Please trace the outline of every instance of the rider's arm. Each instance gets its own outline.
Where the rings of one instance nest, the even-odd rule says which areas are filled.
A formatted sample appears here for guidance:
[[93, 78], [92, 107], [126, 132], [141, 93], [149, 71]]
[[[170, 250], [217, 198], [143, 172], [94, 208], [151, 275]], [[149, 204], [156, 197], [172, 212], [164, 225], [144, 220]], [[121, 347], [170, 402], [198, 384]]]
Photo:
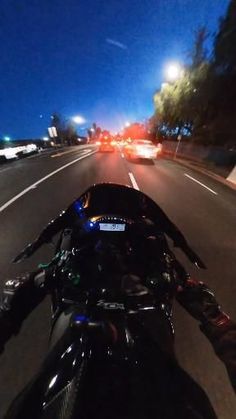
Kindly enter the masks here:
[[178, 290], [177, 299], [182, 306], [196, 319], [200, 322], [200, 329], [210, 341], [217, 355], [225, 365], [234, 390], [236, 391], [236, 323], [230, 319], [228, 315], [223, 312], [212, 291], [203, 283], [190, 279], [188, 279], [185, 286], [181, 286]]
[[15, 279], [8, 280], [5, 284], [3, 290], [2, 299], [0, 305], [0, 352], [2, 352], [5, 344], [12, 336], [17, 334], [23, 322], [33, 310], [43, 299], [47, 293], [46, 280], [46, 272], [41, 270], [36, 273], [29, 274]]
[[229, 317], [224, 314], [213, 321], [207, 323], [201, 324], [200, 328], [207, 338], [210, 340], [217, 355], [225, 365], [233, 387], [236, 393], [236, 323], [232, 321]]

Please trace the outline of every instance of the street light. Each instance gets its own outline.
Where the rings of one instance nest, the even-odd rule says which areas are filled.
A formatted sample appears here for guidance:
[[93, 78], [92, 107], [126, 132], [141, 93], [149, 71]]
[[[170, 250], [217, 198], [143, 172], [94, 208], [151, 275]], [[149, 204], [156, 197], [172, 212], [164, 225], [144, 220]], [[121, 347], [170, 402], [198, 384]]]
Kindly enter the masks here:
[[125, 124], [125, 127], [129, 127], [130, 126], [130, 122], [128, 120]]
[[180, 78], [182, 74], [183, 70], [180, 64], [178, 63], [171, 63], [167, 65], [165, 69], [165, 75], [168, 82], [174, 82]]
[[79, 124], [84, 124], [86, 121], [84, 117], [80, 115], [76, 115], [78, 116], [74, 116], [72, 119], [75, 123], [81, 125]]
[[4, 139], [4, 140], [8, 142], [12, 139], [8, 136], [5, 136]]
[[47, 137], [43, 137], [44, 142], [45, 141], [48, 141], [50, 139]]

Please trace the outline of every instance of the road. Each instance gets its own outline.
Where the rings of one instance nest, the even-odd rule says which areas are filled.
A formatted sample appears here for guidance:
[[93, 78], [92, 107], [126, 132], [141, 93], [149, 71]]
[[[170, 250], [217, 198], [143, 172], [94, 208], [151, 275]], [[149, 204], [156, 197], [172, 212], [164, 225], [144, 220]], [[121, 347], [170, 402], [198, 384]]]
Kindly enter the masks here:
[[[68, 152], [43, 154], [15, 162], [0, 166], [0, 255], [0, 273], [1, 283], [18, 273], [34, 269], [37, 264], [49, 260], [52, 249], [45, 247], [29, 260], [21, 265], [12, 265], [11, 260], [26, 243], [33, 240], [46, 223], [55, 216], [90, 185], [97, 182], [110, 181], [135, 186], [149, 195], [160, 205], [171, 219], [176, 223], [205, 262], [208, 267], [207, 271], [196, 271], [179, 251], [175, 252], [193, 276], [206, 282], [213, 288], [226, 311], [236, 319], [236, 307], [235, 303], [236, 285], [235, 277], [236, 273], [236, 195], [234, 191], [212, 179], [169, 160], [162, 159], [150, 164], [138, 164], [126, 161], [120, 151], [110, 154], [98, 153], [91, 145]], [[176, 351], [181, 364], [205, 389], [220, 419], [232, 419], [236, 410], [236, 401], [226, 375], [224, 368], [214, 354], [210, 345], [199, 330], [197, 324], [176, 304], [174, 308], [176, 335]], [[29, 380], [37, 370], [46, 352], [50, 320], [48, 299], [30, 315], [19, 334], [7, 344], [5, 353], [0, 359], [0, 418], [12, 399]]]

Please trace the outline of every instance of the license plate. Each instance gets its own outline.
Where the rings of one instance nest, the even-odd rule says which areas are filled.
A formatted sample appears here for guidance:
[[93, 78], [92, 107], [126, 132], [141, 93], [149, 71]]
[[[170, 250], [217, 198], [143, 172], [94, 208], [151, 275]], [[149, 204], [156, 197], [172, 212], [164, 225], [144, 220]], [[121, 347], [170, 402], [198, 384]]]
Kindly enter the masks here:
[[99, 226], [100, 230], [105, 231], [125, 231], [125, 224], [120, 224], [104, 223], [99, 223]]

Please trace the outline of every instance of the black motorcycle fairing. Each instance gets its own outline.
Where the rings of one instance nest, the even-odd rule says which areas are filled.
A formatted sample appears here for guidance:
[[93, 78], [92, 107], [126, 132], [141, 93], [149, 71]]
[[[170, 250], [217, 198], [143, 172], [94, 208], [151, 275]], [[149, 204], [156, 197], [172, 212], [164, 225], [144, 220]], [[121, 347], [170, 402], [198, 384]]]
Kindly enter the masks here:
[[84, 245], [78, 250], [77, 236], [73, 239], [69, 239], [69, 243], [73, 244], [72, 251], [63, 250], [61, 260], [57, 261], [54, 273], [57, 283], [56, 291], [52, 293], [54, 307], [60, 312], [70, 305], [80, 303], [84, 293], [89, 292], [90, 297], [99, 298], [101, 290], [111, 297], [118, 298], [122, 301], [131, 296], [139, 296], [143, 294], [155, 295], [156, 304], [160, 306], [164, 304], [171, 317], [172, 301], [178, 284], [184, 282], [187, 274], [183, 268], [181, 272], [176, 266], [176, 260], [169, 250], [166, 240], [164, 236], [147, 236], [136, 234], [117, 233], [93, 232], [88, 241], [88, 246]]
[[[39, 419], [69, 418], [74, 406], [77, 395], [77, 388], [82, 377], [83, 370], [85, 366], [84, 363], [85, 353], [88, 357], [87, 337], [82, 330], [74, 330], [69, 321], [64, 329], [62, 334], [52, 344], [39, 372], [35, 377], [17, 397], [13, 402], [7, 414], [5, 419], [25, 419], [32, 418]], [[68, 314], [70, 318], [78, 312], [78, 306], [76, 312], [72, 307]]]
[[13, 404], [5, 419], [24, 419], [28, 418], [43, 419], [89, 419], [94, 417], [119, 419], [123, 418], [136, 419], [153, 419], [159, 417], [167, 419], [174, 419], [178, 417], [190, 419], [212, 419], [216, 417], [205, 394], [197, 385], [178, 365], [172, 351], [166, 351], [165, 347], [159, 345], [159, 335], [166, 334], [161, 313], [157, 310], [149, 311], [140, 311], [128, 314], [124, 311], [109, 311], [105, 309], [97, 308], [94, 313], [97, 322], [108, 321], [113, 323], [118, 332], [118, 339], [114, 342], [107, 343], [97, 339], [99, 335], [91, 336], [85, 330], [89, 317], [83, 310], [81, 315], [77, 309], [74, 313], [74, 320], [78, 319], [81, 327], [73, 329], [73, 343], [71, 339], [71, 323], [63, 336], [54, 346], [47, 357], [38, 375], [34, 381]]
[[95, 216], [118, 214], [120, 217], [124, 217], [136, 220], [141, 217], [145, 217], [153, 221], [159, 231], [168, 235], [173, 241], [175, 246], [180, 247], [194, 264], [201, 268], [205, 268], [204, 264], [190, 247], [183, 235], [154, 201], [143, 193], [127, 186], [111, 183], [97, 184], [91, 187], [70, 205], [67, 210], [62, 212], [59, 217], [49, 223], [34, 242], [28, 245], [14, 260], [15, 263], [19, 262], [33, 254], [43, 244], [51, 241], [54, 235], [66, 228], [77, 229], [78, 233], [84, 224], [85, 220]]

